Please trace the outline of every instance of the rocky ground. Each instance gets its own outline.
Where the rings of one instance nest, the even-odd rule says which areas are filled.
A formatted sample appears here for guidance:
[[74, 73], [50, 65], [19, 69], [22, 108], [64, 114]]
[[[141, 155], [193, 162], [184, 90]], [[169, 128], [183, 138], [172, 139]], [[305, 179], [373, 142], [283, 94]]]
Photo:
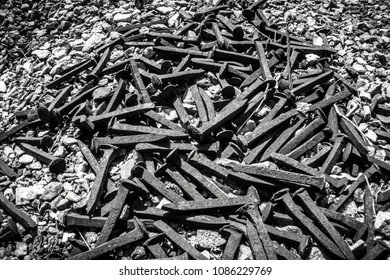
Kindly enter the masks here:
[[[59, 91], [45, 87], [62, 70], [91, 56], [93, 48], [98, 44], [118, 38], [119, 34], [116, 30], [121, 27], [157, 18], [168, 17], [168, 26], [160, 27], [174, 29], [181, 25], [181, 12], [186, 11], [191, 15], [201, 7], [214, 1], [176, 1], [160, 0], [148, 1], [143, 9], [138, 9], [134, 1], [84, 0], [38, 1], [0, 0], [0, 134], [20, 122], [14, 113], [27, 109], [34, 108], [38, 103], [48, 105]], [[380, 146], [376, 153], [390, 151], [390, 142], [381, 138], [373, 131], [380, 126], [388, 131], [390, 120], [385, 116], [378, 117], [373, 114], [371, 105], [374, 95], [385, 105], [390, 105], [390, 4], [384, 0], [319, 0], [297, 1], [269, 0], [264, 6], [264, 12], [271, 22], [278, 25], [282, 30], [288, 27], [290, 33], [307, 38], [320, 46], [323, 40], [316, 33], [323, 28], [329, 29], [328, 41], [330, 46], [338, 51], [333, 60], [333, 69], [340, 74], [352, 79], [360, 94], [349, 101], [348, 107], [358, 106], [364, 113], [364, 122], [358, 127], [371, 142]], [[8, 199], [31, 216], [38, 225], [38, 235], [33, 236], [19, 226], [21, 238], [0, 244], [0, 259], [41, 259], [53, 257], [68, 258], [73, 248], [68, 238], [82, 238], [88, 246], [94, 246], [100, 230], [87, 229], [82, 232], [75, 229], [66, 229], [63, 224], [64, 214], [68, 211], [81, 211], [85, 206], [88, 193], [95, 177], [77, 145], [80, 131], [68, 123], [54, 130], [48, 128], [24, 131], [22, 135], [33, 136], [51, 135], [55, 141], [51, 151], [54, 155], [65, 159], [67, 168], [65, 172], [57, 175], [49, 172], [48, 166], [28, 155], [17, 145], [8, 140], [0, 143], [1, 159], [17, 172], [18, 177], [12, 180], [4, 175], [0, 177], [0, 189]], [[202, 249], [209, 249], [212, 253], [208, 258], [217, 258], [221, 247], [226, 241], [217, 231], [201, 231], [190, 233], [188, 239]], [[110, 179], [115, 182], [129, 175], [128, 167], [135, 163], [131, 152], [114, 161], [109, 171]], [[362, 194], [357, 192], [343, 212], [364, 222]], [[377, 213], [375, 225], [389, 241], [390, 211], [383, 209]], [[149, 49], [129, 48], [125, 51], [119, 47], [113, 50], [109, 63], [121, 61], [134, 52], [147, 54]], [[129, 254], [120, 248], [111, 258], [142, 258], [144, 253], [140, 247]], [[8, 217], [0, 208], [0, 236], [8, 230]], [[238, 259], [252, 259], [248, 245], [241, 245]], [[103, 78], [98, 83], [106, 88], [111, 88], [114, 83], [113, 78]], [[73, 84], [75, 93], [83, 86], [83, 82], [76, 79]], [[376, 191], [388, 189], [388, 181], [384, 180], [382, 186], [373, 186]], [[312, 252], [308, 258], [322, 258], [320, 253]], [[234, 14], [239, 18], [240, 10], [235, 7]]]

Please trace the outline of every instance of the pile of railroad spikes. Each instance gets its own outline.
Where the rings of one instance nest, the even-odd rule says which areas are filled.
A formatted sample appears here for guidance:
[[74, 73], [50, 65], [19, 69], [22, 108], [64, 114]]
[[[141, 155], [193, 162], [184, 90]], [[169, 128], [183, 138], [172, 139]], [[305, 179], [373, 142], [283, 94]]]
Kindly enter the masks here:
[[[388, 162], [375, 156], [375, 147], [358, 128], [364, 117], [360, 108], [347, 108], [348, 101], [358, 93], [351, 83], [332, 70], [332, 58], [337, 52], [327, 44], [326, 35], [322, 34], [323, 46], [314, 45], [306, 39], [288, 34], [269, 22], [262, 11], [263, 0], [247, 6], [242, 13], [243, 19], [233, 20], [232, 9], [235, 1], [219, 1], [218, 5], [198, 11], [193, 18], [184, 18], [181, 28], [171, 33], [153, 32], [153, 25], [166, 22], [165, 18], [117, 29], [122, 35], [108, 44], [97, 46], [90, 58], [61, 72], [46, 88], [59, 90], [51, 104], [41, 104], [34, 110], [17, 113], [24, 121], [0, 135], [0, 141], [14, 141], [26, 152], [49, 166], [51, 173], [62, 173], [66, 168], [66, 161], [49, 153], [53, 141], [48, 137], [34, 138], [17, 136], [26, 128], [45, 126], [54, 129], [70, 123], [80, 130], [79, 148], [96, 176], [83, 211], [65, 214], [65, 228], [89, 228], [102, 229], [94, 248], [89, 248], [79, 239], [69, 239], [74, 248], [69, 259], [106, 258], [121, 246], [133, 250], [135, 245], [143, 245], [148, 259], [208, 259], [168, 223], [174, 222], [192, 229], [204, 228], [218, 230], [227, 239], [221, 259], [237, 259], [239, 244], [249, 244], [254, 259], [305, 259], [315, 243], [326, 259], [376, 259], [388, 256], [389, 250], [385, 242], [376, 238], [374, 223], [375, 212], [385, 208], [390, 199], [390, 189], [380, 193], [375, 200], [370, 185], [388, 177], [390, 166]], [[107, 177], [112, 161], [131, 150], [138, 156], [129, 178], [122, 178], [118, 185]], [[364, 223], [339, 212], [359, 187], [364, 189]], [[17, 222], [34, 233], [37, 225], [0, 193], [0, 207], [11, 216], [10, 225]], [[114, 64], [110, 62], [111, 51], [118, 46], [125, 48], [152, 48], [154, 55], [149, 58], [131, 53], [129, 59]], [[136, 200], [145, 200], [148, 194], [156, 194], [170, 202], [159, 206], [140, 207], [140, 203], [130, 206], [132, 219], [120, 219], [123, 208]], [[92, 100], [93, 93], [100, 89], [99, 79], [113, 76], [117, 82], [115, 90], [105, 100]], [[199, 81], [207, 77], [222, 90], [214, 95]], [[389, 109], [381, 105], [379, 96], [373, 106], [374, 112], [386, 118]], [[74, 78], [85, 82], [83, 89], [71, 96]], [[297, 225], [304, 234], [280, 230], [277, 226]], [[12, 179], [18, 175], [1, 161], [1, 171]], [[167, 108], [175, 111], [178, 121], [166, 118], [162, 111]], [[16, 230], [11, 230], [0, 237], [1, 241], [17, 238]], [[351, 175], [350, 179], [334, 175], [335, 166]], [[168, 252], [162, 245], [167, 238], [177, 250]], [[244, 30], [244, 23], [253, 25], [253, 35]], [[389, 132], [379, 131], [378, 136], [390, 140]], [[141, 27], [150, 27], [150, 32], [140, 33]], [[174, 190], [164, 182], [174, 183], [178, 188]], [[318, 59], [307, 61], [314, 54]], [[131, 84], [136, 90], [130, 91]]]

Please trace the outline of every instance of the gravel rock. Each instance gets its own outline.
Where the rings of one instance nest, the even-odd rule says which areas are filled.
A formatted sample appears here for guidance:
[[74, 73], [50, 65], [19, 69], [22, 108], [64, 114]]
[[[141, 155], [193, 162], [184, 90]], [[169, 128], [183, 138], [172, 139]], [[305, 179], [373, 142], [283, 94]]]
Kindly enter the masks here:
[[51, 52], [47, 50], [36, 50], [32, 52], [32, 55], [36, 57], [41, 60], [45, 60], [50, 56]]
[[84, 237], [89, 244], [95, 243], [97, 241], [98, 237], [97, 233], [95, 232], [87, 231], [89, 232], [85, 232]]
[[365, 73], [366, 70], [364, 66], [358, 63], [354, 63], [352, 66], [356, 71], [362, 74]]
[[45, 190], [41, 198], [44, 201], [51, 201], [56, 197], [63, 191], [63, 187], [62, 183], [58, 182], [52, 182], [45, 186]]
[[40, 170], [42, 169], [42, 165], [41, 163], [37, 161], [38, 162], [31, 163], [29, 166], [30, 169], [33, 170]]
[[38, 185], [35, 186], [29, 187], [18, 187], [15, 191], [15, 204], [18, 205], [27, 205], [33, 200], [37, 198], [44, 193], [44, 188]]
[[387, 237], [388, 238], [390, 238], [390, 211], [379, 211], [376, 216], [375, 221], [375, 229], [381, 234]]
[[325, 258], [322, 253], [317, 246], [313, 246], [312, 245], [311, 250], [308, 257], [309, 260], [325, 260]]
[[194, 243], [200, 250], [205, 249], [210, 249], [224, 245], [226, 242], [226, 240], [222, 238], [222, 236], [216, 231], [207, 230], [203, 230], [199, 229], [197, 232], [196, 236], [192, 236], [190, 241]]
[[174, 10], [172, 7], [168, 7], [162, 6], [160, 7], [158, 7], [157, 10], [158, 11], [162, 14], [168, 14]]
[[237, 259], [240, 260], [252, 260], [254, 259], [250, 247], [249, 247], [245, 245], [241, 244], [239, 247], [238, 251], [238, 255]]
[[61, 211], [62, 210], [64, 210], [68, 208], [72, 203], [71, 201], [66, 198], [63, 198], [65, 199], [61, 199], [56, 205], [56, 208]]
[[19, 162], [22, 164], [27, 165], [33, 162], [34, 158], [32, 156], [25, 154], [23, 155], [19, 158]]
[[79, 202], [82, 198], [78, 195], [71, 191], [69, 191], [66, 196], [65, 198], [74, 203], [75, 203]]
[[7, 87], [5, 83], [5, 82], [0, 80], [0, 93], [6, 93], [7, 91]]
[[122, 14], [116, 14], [113, 19], [113, 21], [118, 22], [131, 22], [131, 21], [133, 17], [134, 16], [130, 13], [122, 13], [124, 14], [120, 13]]
[[90, 52], [94, 47], [102, 42], [105, 38], [106, 37], [102, 34], [98, 33], [94, 34], [92, 34], [92, 36], [86, 41], [82, 50], [84, 52]]
[[16, 248], [14, 253], [16, 257], [23, 257], [27, 255], [28, 253], [28, 247], [26, 243], [22, 242], [16, 242]]
[[108, 96], [109, 96], [111, 92], [111, 88], [107, 87], [100, 87], [95, 90], [94, 89], [93, 95], [93, 99], [97, 101], [102, 100], [103, 100]]

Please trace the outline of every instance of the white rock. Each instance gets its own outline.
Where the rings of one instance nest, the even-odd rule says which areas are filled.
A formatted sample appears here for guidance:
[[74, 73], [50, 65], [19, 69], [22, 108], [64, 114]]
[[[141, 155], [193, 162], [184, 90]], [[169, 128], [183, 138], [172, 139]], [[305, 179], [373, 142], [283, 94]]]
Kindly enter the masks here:
[[44, 188], [45, 190], [41, 198], [41, 200], [46, 201], [50, 201], [52, 200], [60, 194], [63, 190], [63, 188], [62, 183], [58, 182], [51, 182]]
[[32, 52], [32, 55], [37, 58], [41, 60], [44, 60], [48, 58], [51, 53], [49, 52], [51, 51], [45, 50], [36, 50]]
[[316, 20], [313, 18], [309, 16], [308, 18], [307, 16], [307, 22], [308, 26], [312, 27], [316, 24]]
[[386, 151], [381, 149], [377, 149], [375, 152], [375, 156], [374, 154], [375, 158], [376, 158], [383, 161], [386, 159], [387, 155]]
[[356, 57], [355, 59], [357, 63], [358, 63], [362, 65], [366, 65], [367, 63], [364, 59], [360, 57]]
[[65, 198], [72, 202], [76, 203], [80, 201], [82, 198], [78, 195], [71, 191], [69, 191], [66, 196]]
[[65, 147], [63, 146], [59, 146], [53, 155], [53, 156], [57, 157], [61, 157], [63, 158], [65, 157], [67, 153]]
[[178, 117], [176, 110], [167, 108], [165, 109], [163, 109], [162, 113], [163, 113], [166, 119], [171, 121], [175, 121], [179, 118]]
[[124, 179], [128, 179], [131, 175], [131, 170], [135, 164], [135, 162], [134, 158], [131, 158], [125, 162], [121, 167], [121, 172], [120, 170], [121, 178]]
[[376, 143], [378, 139], [378, 138], [377, 134], [373, 131], [372, 130], [368, 130], [365, 134], [365, 135], [371, 142]]
[[157, 10], [158, 11], [163, 14], [167, 14], [173, 11], [174, 9], [172, 7], [168, 7], [162, 6], [163, 7], [158, 7]]
[[165, 198], [162, 198], [158, 205], [157, 204], [156, 208], [161, 209], [163, 205], [168, 204], [169, 204], [172, 202]]
[[133, 15], [129, 13], [119, 13], [114, 16], [113, 21], [118, 22], [131, 22]]
[[65, 182], [64, 184], [63, 182], [63, 187], [66, 192], [72, 191], [73, 189], [72, 183], [71, 185], [69, 182]]
[[364, 66], [358, 63], [354, 63], [352, 66], [352, 68], [356, 70], [356, 71], [360, 73], [364, 73], [366, 70]]
[[318, 60], [319, 60], [320, 57], [318, 55], [314, 54], [309, 54], [305, 55], [305, 57], [306, 61], [310, 64], [312, 64]]
[[369, 65], [365, 65], [365, 66], [367, 70], [367, 71], [371, 72], [375, 71], [376, 67], [371, 66]]
[[390, 211], [379, 211], [376, 216], [375, 223], [374, 225], [376, 229], [382, 228], [380, 227], [387, 221], [389, 221], [390, 223]]
[[77, 139], [67, 136], [63, 136], [65, 137], [61, 138], [61, 142], [66, 146], [68, 146], [68, 147], [72, 145], [77, 144]]
[[366, 105], [365, 105], [362, 107], [363, 111], [364, 120], [370, 120], [371, 118], [371, 110], [370, 106]]
[[42, 169], [42, 164], [38, 161], [35, 162], [30, 164], [29, 167], [30, 169], [34, 170], [38, 170]]
[[367, 101], [371, 101], [371, 97], [372, 98], [370, 94], [371, 93], [369, 93], [365, 91], [359, 91], [359, 94], [362, 100]]
[[82, 50], [84, 52], [90, 52], [94, 47], [102, 42], [105, 38], [104, 34], [96, 33], [91, 35], [87, 41], [86, 41]]
[[340, 56], [344, 56], [346, 53], [347, 52], [343, 49], [340, 50], [336, 53]]
[[86, 232], [84, 235], [84, 237], [89, 244], [94, 243], [97, 241], [97, 233], [95, 232]]
[[4, 158], [9, 158], [11, 154], [14, 154], [14, 149], [13, 151], [12, 147], [8, 146], [6, 146], [3, 148], [3, 152]]
[[222, 90], [221, 86], [218, 84], [219, 85], [215, 85], [208, 88], [208, 91], [214, 96], [219, 94]]
[[324, 45], [323, 44], [323, 39], [319, 36], [315, 34], [313, 38], [313, 45], [320, 46]]
[[195, 238], [195, 241], [199, 249], [210, 249], [224, 245], [226, 241], [217, 231], [209, 230], [199, 229]]
[[170, 27], [174, 27], [176, 22], [178, 19], [180, 15], [179, 13], [175, 13], [172, 17], [169, 18], [168, 22], [168, 26]]
[[311, 104], [304, 102], [298, 102], [296, 103], [297, 109], [297, 110], [303, 113], [304, 113], [308, 112], [309, 108], [310, 108]]
[[66, 243], [67, 242], [69, 238], [74, 238], [76, 237], [76, 233], [74, 233], [64, 232], [62, 238], [62, 243]]
[[67, 54], [67, 49], [63, 48], [59, 47], [61, 48], [57, 48], [53, 49], [53, 56], [58, 59], [64, 58]]
[[0, 80], [0, 92], [2, 93], [6, 93], [7, 89], [7, 87], [5, 83], [5, 82]]
[[19, 158], [19, 162], [22, 164], [28, 165], [29, 164], [33, 162], [34, 158], [32, 156], [25, 154], [23, 155]]
[[277, 165], [269, 161], [263, 161], [265, 162], [250, 164], [253, 166], [254, 166], [267, 169], [275, 169], [275, 170], [279, 169]]
[[16, 188], [15, 193], [15, 204], [18, 205], [26, 205], [30, 203], [30, 201], [35, 199], [42, 195], [44, 191], [44, 188], [40, 186], [35, 186], [31, 187], [22, 187]]
[[14, 192], [12, 188], [8, 188], [4, 190], [3, 193], [5, 197], [7, 197], [8, 200], [13, 201], [15, 198]]
[[27, 255], [28, 251], [28, 247], [26, 243], [24, 242], [16, 242], [16, 247], [14, 252], [16, 257], [22, 257]]
[[250, 247], [249, 247], [245, 245], [240, 245], [238, 255], [238, 260], [253, 260], [253, 256]]
[[64, 199], [59, 200], [57, 204], [56, 203], [56, 208], [59, 210], [64, 210], [70, 206], [71, 204], [71, 203], [68, 199], [64, 198]]

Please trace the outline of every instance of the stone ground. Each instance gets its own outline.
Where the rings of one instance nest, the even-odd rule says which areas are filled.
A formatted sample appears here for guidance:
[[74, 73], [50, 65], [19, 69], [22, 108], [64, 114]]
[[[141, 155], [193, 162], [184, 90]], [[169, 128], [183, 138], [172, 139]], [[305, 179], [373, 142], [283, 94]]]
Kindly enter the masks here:
[[[36, 1], [0, 0], [0, 132], [6, 131], [20, 121], [14, 117], [15, 112], [31, 108], [40, 103], [48, 105], [58, 91], [46, 89], [46, 85], [63, 69], [90, 56], [94, 45], [119, 37], [114, 28], [166, 15], [171, 28], [179, 26], [178, 13], [182, 9], [194, 14], [200, 6], [213, 1], [147, 1], [144, 11], [137, 9], [132, 1], [86, 0]], [[287, 27], [291, 33], [313, 39], [314, 44], [321, 44], [323, 40], [314, 33], [324, 27], [332, 31], [327, 37], [330, 45], [338, 51], [333, 66], [341, 75], [353, 74], [360, 95], [349, 102], [349, 106], [356, 104], [365, 110], [365, 122], [359, 127], [372, 142], [379, 144], [382, 149], [390, 151], [390, 144], [384, 140], [379, 140], [372, 127], [379, 123], [389, 124], [386, 118], [379, 120], [370, 114], [371, 97], [380, 92], [385, 104], [390, 104], [390, 3], [385, 0], [317, 0], [297, 1], [269, 0], [263, 9], [270, 21], [283, 28]], [[21, 226], [22, 239], [16, 241], [0, 244], [0, 259], [42, 259], [53, 253], [65, 258], [69, 256], [72, 247], [67, 238], [81, 235], [91, 247], [97, 239], [98, 231], [88, 230], [82, 232], [65, 230], [62, 224], [64, 213], [72, 209], [76, 211], [84, 207], [89, 189], [95, 177], [75, 144], [79, 133], [74, 127], [64, 126], [56, 131], [42, 130], [25, 132], [31, 136], [52, 135], [55, 141], [51, 150], [56, 156], [65, 158], [68, 167], [64, 173], [56, 175], [49, 172], [48, 167], [26, 154], [15, 144], [5, 141], [0, 146], [0, 157], [19, 174], [17, 180], [11, 180], [6, 176], [0, 176], [0, 189], [7, 198], [29, 214], [39, 224], [39, 233], [36, 237], [26, 234]], [[214, 247], [215, 251], [211, 258], [218, 258], [218, 247], [225, 243], [218, 232], [189, 233], [189, 240], [209, 249]], [[113, 164], [109, 172], [112, 180], [117, 182], [131, 160], [131, 153]], [[357, 195], [344, 211], [357, 218], [363, 220], [361, 196]], [[382, 211], [377, 214], [376, 226], [383, 229], [384, 234], [389, 235], [388, 225], [390, 220], [390, 212]], [[125, 51], [117, 47], [110, 56], [113, 63], [127, 57], [130, 52], [142, 52], [142, 50], [131, 48]], [[7, 217], [0, 209], [0, 233], [7, 230]], [[240, 248], [239, 259], [251, 258], [250, 250], [244, 244]], [[117, 250], [115, 258], [141, 258], [135, 250], [132, 256], [124, 256], [123, 250]], [[102, 79], [99, 83], [108, 87], [113, 85], [113, 79]], [[76, 80], [74, 94], [83, 84]], [[313, 253], [310, 258], [321, 258]], [[213, 245], [207, 237], [218, 243]]]

